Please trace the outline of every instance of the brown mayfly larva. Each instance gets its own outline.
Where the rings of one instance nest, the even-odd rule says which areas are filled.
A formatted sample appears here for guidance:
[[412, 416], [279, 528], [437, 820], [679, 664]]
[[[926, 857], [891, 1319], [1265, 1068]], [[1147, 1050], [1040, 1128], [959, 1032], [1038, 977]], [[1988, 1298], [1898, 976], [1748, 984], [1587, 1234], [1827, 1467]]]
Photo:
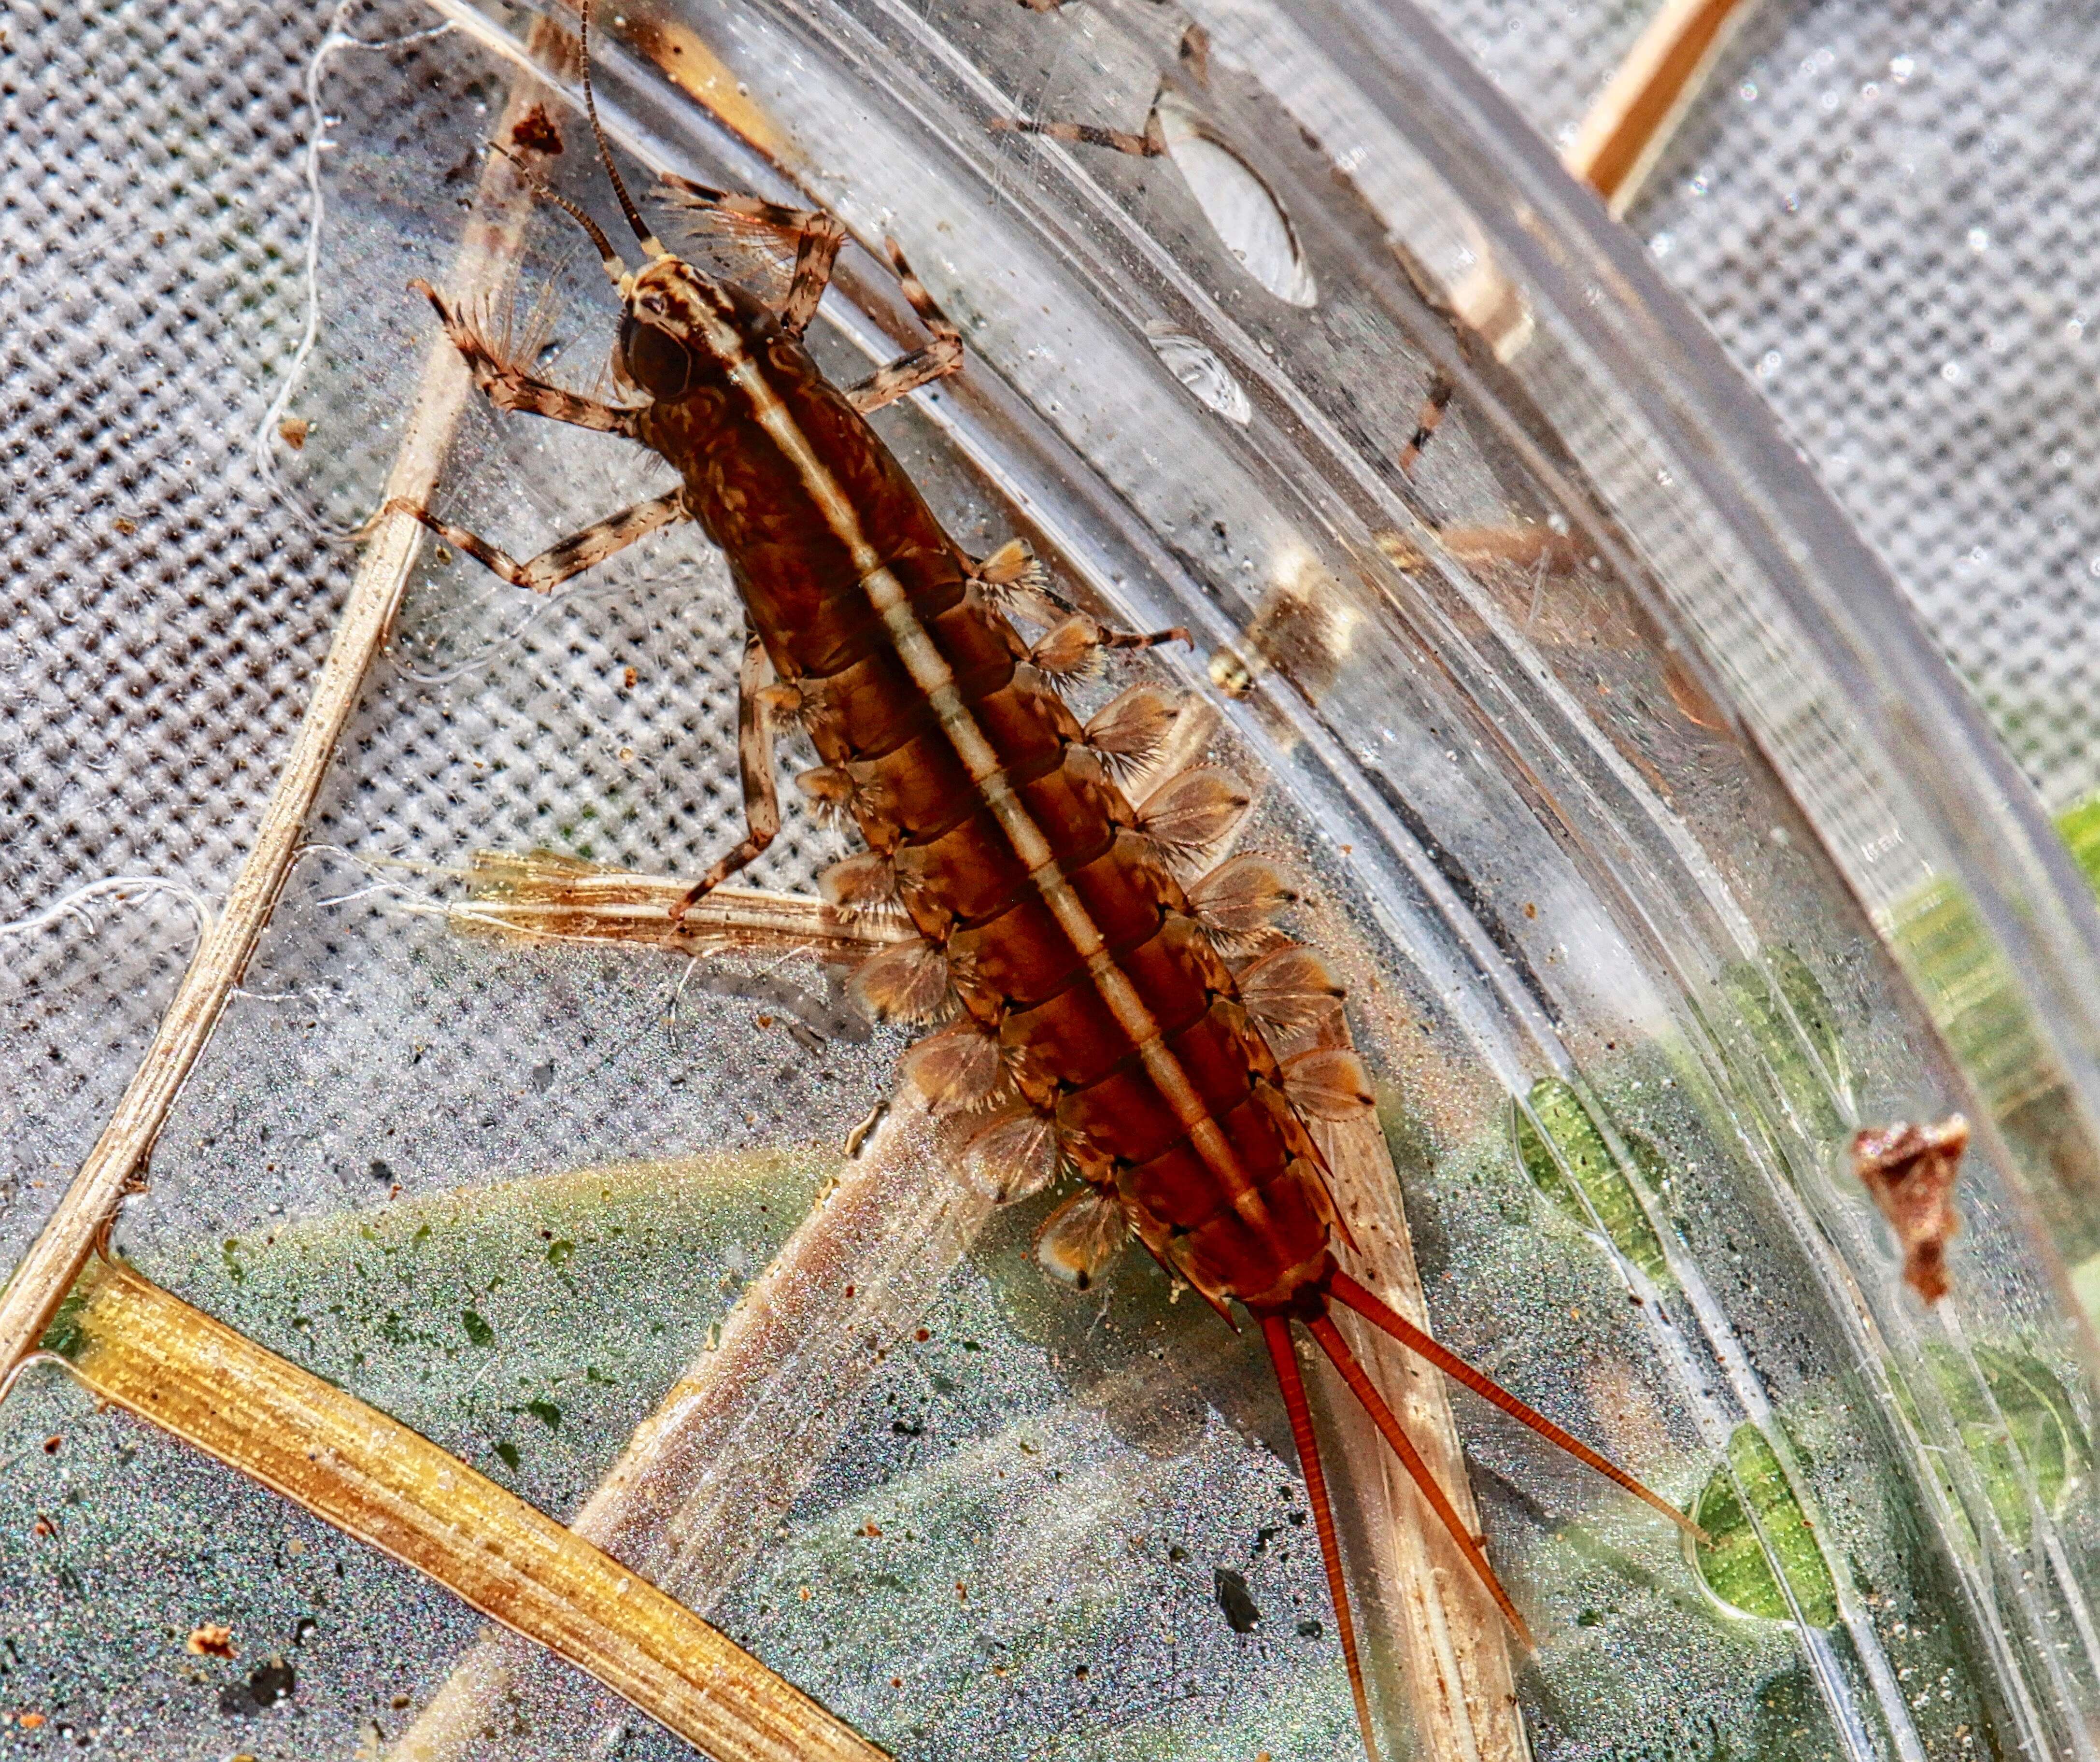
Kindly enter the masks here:
[[[905, 1053], [903, 1071], [938, 1114], [973, 1117], [963, 1155], [986, 1190], [1019, 1200], [1069, 1172], [1081, 1181], [1037, 1238], [1044, 1269], [1077, 1286], [1090, 1283], [1131, 1234], [1228, 1318], [1235, 1301], [1258, 1318], [1299, 1451], [1365, 1747], [1377, 1754], [1325, 1480], [1290, 1330], [1300, 1323], [1334, 1363], [1520, 1636], [1529, 1634], [1489, 1562], [1329, 1317], [1339, 1302], [1561, 1448], [1690, 1529], [1688, 1518], [1392, 1311], [1337, 1263], [1346, 1239], [1307, 1119], [1343, 1117], [1371, 1106], [1367, 1077], [1352, 1053], [1329, 1047], [1279, 1062], [1269, 1036], [1332, 1017], [1342, 992], [1324, 960], [1268, 927], [1295, 895], [1270, 863], [1243, 855], [1184, 882], [1246, 807], [1245, 790], [1216, 768], [1190, 770], [1132, 805], [1117, 783], [1161, 744], [1177, 706], [1156, 686], [1134, 686], [1080, 726], [1057, 690], [1109, 647], [1140, 647], [1183, 635], [1122, 636], [1062, 605], [1021, 542], [974, 561], [949, 537], [865, 416], [961, 365], [961, 342], [890, 241], [888, 254], [932, 342], [845, 391], [824, 378], [802, 342], [846, 233], [836, 219], [667, 178], [668, 201], [774, 231], [797, 250], [790, 289], [777, 308], [673, 255], [647, 226], [615, 168], [589, 87], [588, 2], [582, 7], [585, 104], [614, 192], [646, 259], [631, 270], [588, 214], [543, 187], [587, 231], [622, 302], [614, 378], [634, 401], [607, 404], [546, 384], [420, 283], [482, 391], [497, 405], [630, 438], [679, 470], [680, 487], [586, 528], [524, 563], [417, 506], [393, 504], [514, 585], [545, 593], [659, 527], [694, 519], [725, 553], [752, 628], [743, 666], [739, 747], [748, 835], [709, 869], [679, 911], [755, 858], [779, 828], [770, 749], [777, 718], [800, 724], [824, 762], [798, 784], [869, 847], [829, 869], [821, 886], [836, 906], [904, 914], [918, 934], [866, 960], [853, 983], [876, 1017], [936, 1028]], [[1047, 628], [1030, 646], [1010, 613]]]

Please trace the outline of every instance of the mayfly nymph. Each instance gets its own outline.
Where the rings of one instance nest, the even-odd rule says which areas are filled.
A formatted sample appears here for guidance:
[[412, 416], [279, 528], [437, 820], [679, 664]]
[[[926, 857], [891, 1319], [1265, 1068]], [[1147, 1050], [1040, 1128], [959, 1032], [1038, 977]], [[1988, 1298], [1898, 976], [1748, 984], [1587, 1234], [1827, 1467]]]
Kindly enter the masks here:
[[[1236, 1302], [1259, 1321], [1298, 1447], [1365, 1745], [1374, 1755], [1368, 1700], [1322, 1469], [1290, 1329], [1297, 1322], [1334, 1363], [1519, 1635], [1529, 1636], [1491, 1565], [1330, 1318], [1342, 1304], [1683, 1526], [1689, 1519], [1398, 1316], [1339, 1264], [1348, 1241], [1308, 1119], [1343, 1118], [1371, 1106], [1368, 1078], [1353, 1052], [1326, 1046], [1279, 1059], [1273, 1043], [1337, 1011], [1342, 992], [1325, 960], [1272, 927], [1295, 894], [1261, 856], [1239, 855], [1201, 872], [1248, 806], [1246, 789], [1222, 770], [1198, 766], [1131, 802], [1121, 785], [1162, 744], [1178, 707], [1158, 686], [1135, 685], [1081, 726], [1059, 692], [1110, 647], [1142, 647], [1181, 635], [1123, 636], [1064, 604], [1018, 541], [977, 560], [956, 545], [866, 418], [869, 412], [962, 366], [961, 341], [891, 241], [887, 254], [931, 341], [848, 390], [827, 382], [802, 342], [847, 234], [836, 219], [667, 178], [670, 202], [773, 230], [796, 251], [789, 289], [776, 306], [671, 254], [645, 221], [615, 168], [589, 90], [588, 3], [583, 10], [585, 100], [611, 184], [644, 258], [632, 268], [585, 211], [543, 188], [589, 232], [622, 304], [613, 373], [628, 401], [597, 402], [546, 383], [425, 287], [478, 386], [496, 405], [632, 439], [678, 470], [678, 488], [598, 521], [523, 563], [420, 506], [395, 505], [513, 584], [545, 593], [658, 528], [694, 520], [722, 550], [749, 619], [739, 740], [748, 836], [708, 870], [688, 904], [764, 850], [779, 826], [771, 762], [774, 727], [788, 721], [805, 730], [823, 762], [796, 780], [806, 796], [867, 844], [823, 876], [822, 890], [836, 907], [902, 914], [916, 933], [866, 960], [853, 985], [874, 1015], [931, 1030], [905, 1053], [904, 1073], [938, 1114], [961, 1120], [970, 1179], [1013, 1201], [1069, 1173], [1079, 1181], [1037, 1238], [1045, 1270], [1084, 1286], [1131, 1235], [1226, 1316]], [[1044, 629], [1030, 644], [1015, 617]]]

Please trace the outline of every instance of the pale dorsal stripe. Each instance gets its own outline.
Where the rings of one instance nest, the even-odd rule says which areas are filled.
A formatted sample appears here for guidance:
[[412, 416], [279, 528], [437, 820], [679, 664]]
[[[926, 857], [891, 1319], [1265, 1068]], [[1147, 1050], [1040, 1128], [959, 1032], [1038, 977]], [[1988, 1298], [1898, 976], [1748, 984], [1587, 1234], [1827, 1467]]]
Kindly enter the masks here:
[[1178, 1061], [1164, 1044], [1158, 1023], [1106, 947], [1104, 938], [1057, 864], [1048, 841], [1008, 784], [995, 752], [955, 691], [953, 673], [912, 610], [904, 589], [866, 538], [857, 513], [734, 328], [712, 313], [699, 315], [705, 344], [725, 367], [730, 382], [749, 401], [754, 418], [791, 464], [834, 536], [845, 545], [912, 680], [925, 694], [960, 757], [1124, 1031], [1140, 1051], [1149, 1076], [1189, 1133], [1191, 1142], [1232, 1197], [1236, 1210], [1255, 1221], [1264, 1215], [1260, 1197]]

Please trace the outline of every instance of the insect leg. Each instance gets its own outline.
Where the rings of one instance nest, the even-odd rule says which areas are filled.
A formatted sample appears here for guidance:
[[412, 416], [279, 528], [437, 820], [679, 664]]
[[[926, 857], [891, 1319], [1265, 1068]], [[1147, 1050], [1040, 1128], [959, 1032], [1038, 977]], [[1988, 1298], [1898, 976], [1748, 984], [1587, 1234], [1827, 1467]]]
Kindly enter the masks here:
[[780, 818], [772, 760], [775, 735], [774, 709], [779, 693], [770, 660], [755, 632], [748, 634], [739, 675], [739, 758], [747, 823], [747, 837], [714, 863], [669, 913], [674, 930], [693, 904], [757, 858], [770, 844], [779, 829]]
[[1096, 146], [1135, 157], [1162, 157], [1167, 152], [1163, 131], [1156, 112], [1148, 117], [1145, 130], [1140, 134], [1089, 124], [1065, 121], [1043, 121], [1003, 117], [994, 118], [988, 126], [995, 131], [1039, 135], [1067, 144]]
[[906, 298], [933, 338], [929, 344], [887, 364], [847, 391], [849, 400], [863, 414], [881, 408], [924, 385], [959, 371], [963, 364], [963, 344], [960, 331], [945, 315], [911, 270], [899, 245], [891, 238], [885, 244]]
[[717, 214], [785, 236], [796, 243], [796, 258], [789, 289], [778, 314], [783, 328], [791, 335], [801, 337], [815, 313], [847, 235], [843, 224], [826, 212], [790, 208], [747, 194], [722, 191], [667, 173], [660, 179], [666, 194], [677, 205], [696, 211]]
[[1103, 626], [1100, 629], [1099, 640], [1101, 646], [1109, 648], [1140, 650], [1169, 643], [1189, 641], [1189, 631], [1184, 627], [1175, 626], [1149, 633], [1124, 632]]
[[470, 320], [452, 310], [430, 284], [418, 280], [410, 284], [429, 299], [452, 344], [465, 360], [477, 386], [500, 408], [532, 413], [588, 429], [632, 437], [635, 411], [607, 404], [574, 394], [532, 376], [504, 356]]
[[[1136, 157], [1163, 157], [1168, 149], [1156, 109], [1149, 117], [1143, 134], [1078, 122], [1031, 121], [1005, 117], [994, 118], [989, 126], [995, 131], [1036, 135], [1067, 144], [1098, 147]], [[1433, 376], [1411, 437], [1399, 451], [1398, 463], [1403, 475], [1411, 477], [1418, 461], [1444, 417], [1457, 388], [1440, 371]], [[1055, 10], [1058, 0], [1047, 0], [1040, 6], [1034, 0], [1021, 0], [1039, 10]]]
[[1330, 1594], [1362, 1739], [1370, 1762], [1378, 1762], [1370, 1708], [1322, 1465], [1287, 1318], [1269, 1314], [1261, 1318], [1264, 1337], [1286, 1405], [1321, 1550]]
[[1178, 626], [1149, 633], [1128, 633], [1110, 629], [1083, 613], [1076, 613], [1052, 627], [1030, 651], [1029, 660], [1050, 678], [1087, 678], [1100, 669], [1099, 652], [1105, 649], [1140, 650], [1163, 643], [1189, 640], [1187, 629]]
[[1081, 612], [1052, 585], [1048, 573], [1025, 541], [1016, 538], [970, 567], [972, 575], [990, 598], [1008, 613], [1048, 627], [1047, 634], [1035, 645], [1030, 659], [1051, 676], [1083, 676], [1096, 669], [1099, 651], [1105, 648], [1142, 649], [1165, 643], [1189, 640], [1186, 629], [1176, 626], [1151, 633], [1127, 633], [1108, 628]]
[[630, 506], [573, 534], [522, 563], [465, 528], [445, 522], [418, 505], [397, 497], [381, 513], [404, 512], [513, 585], [543, 594], [617, 553], [651, 532], [690, 518], [679, 490]]
[[1418, 415], [1416, 429], [1397, 457], [1402, 475], [1411, 476], [1418, 461], [1439, 426], [1456, 392], [1455, 382], [1440, 370], [1433, 374], [1423, 405]]

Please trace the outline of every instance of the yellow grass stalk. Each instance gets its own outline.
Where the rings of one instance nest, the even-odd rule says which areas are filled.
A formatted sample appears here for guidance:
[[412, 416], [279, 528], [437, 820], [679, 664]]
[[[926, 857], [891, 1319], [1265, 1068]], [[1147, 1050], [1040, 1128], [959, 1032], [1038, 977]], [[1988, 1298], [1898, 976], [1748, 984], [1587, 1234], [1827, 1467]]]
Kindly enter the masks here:
[[719, 1762], [876, 1762], [885, 1754], [648, 1581], [404, 1425], [255, 1344], [116, 1261], [91, 1261], [61, 1313], [48, 1345], [88, 1389], [431, 1578], [474, 1608], [583, 1669]]

